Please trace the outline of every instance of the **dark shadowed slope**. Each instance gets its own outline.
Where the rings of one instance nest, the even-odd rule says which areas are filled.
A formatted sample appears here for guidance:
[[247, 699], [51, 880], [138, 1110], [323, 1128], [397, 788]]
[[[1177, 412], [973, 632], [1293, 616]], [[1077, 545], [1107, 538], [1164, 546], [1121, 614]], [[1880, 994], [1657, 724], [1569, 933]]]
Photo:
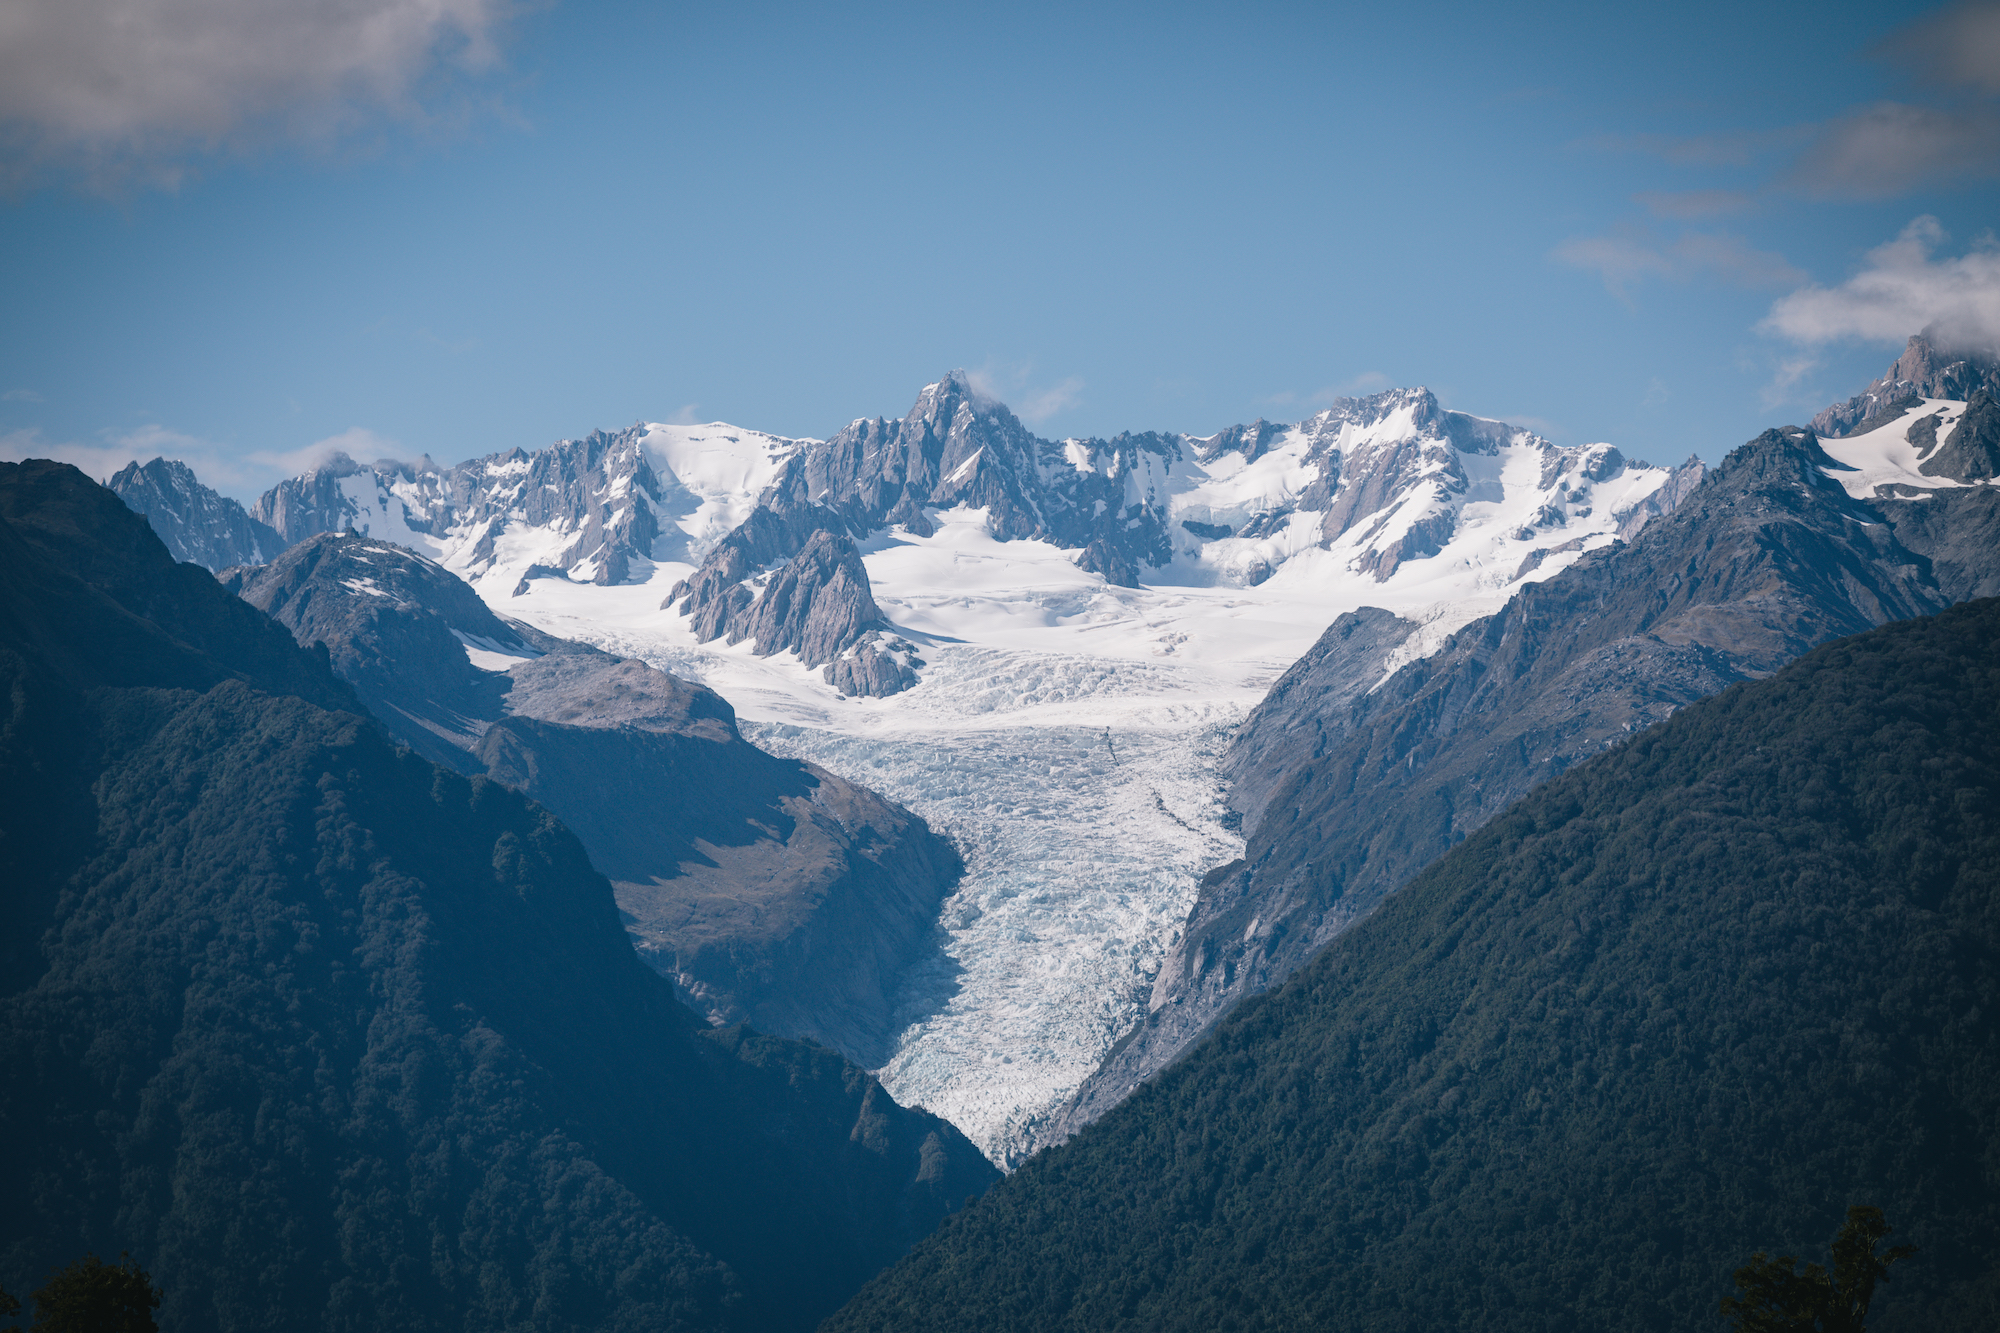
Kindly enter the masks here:
[[0, 888], [9, 950], [0, 982], [0, 1284], [20, 1291], [81, 1251], [132, 1252], [164, 1289], [163, 1329], [804, 1329], [994, 1174], [973, 1148], [943, 1121], [897, 1107], [865, 1073], [826, 1049], [702, 1025], [632, 953], [605, 883], [572, 835], [535, 803], [495, 783], [458, 776], [390, 743], [326, 664], [198, 569], [175, 564], [141, 519], [72, 468], [0, 464], [0, 663], [8, 709], [0, 729]]
[[831, 1330], [1448, 1330], [1551, 1333], [1712, 1328], [1732, 1270], [1755, 1247], [1813, 1254], [1852, 1202], [1879, 1204], [1923, 1255], [1895, 1272], [1870, 1327], [1947, 1333], [1991, 1329], [2000, 1315], [2000, 780], [2000, 601], [1987, 600], [1824, 646], [1766, 681], [1737, 685], [1543, 786], [1456, 848], [1277, 990], [1239, 1006], [1200, 1046], [1066, 1145], [1040, 1154], [875, 1282], [826, 1327]]
[[1539, 783], [1730, 682], [1762, 676], [1824, 641], [1995, 590], [2000, 571], [1993, 493], [1986, 487], [1943, 490], [1921, 500], [1855, 500], [1828, 472], [1840, 470], [1808, 431], [1772, 430], [1733, 452], [1671, 514], [1648, 523], [1629, 545], [1592, 552], [1548, 581], [1526, 587], [1496, 614], [1468, 625], [1433, 653], [1380, 682], [1379, 667], [1354, 691], [1356, 654], [1376, 653], [1395, 624], [1360, 626], [1343, 617], [1247, 719], [1224, 764], [1242, 780], [1233, 801], [1243, 813], [1247, 847], [1242, 861], [1212, 872], [1156, 980], [1149, 1016], [1082, 1089], [1067, 1115], [1074, 1130], [1170, 1061], [1235, 1002], [1276, 984], [1431, 861]]
[[395, 545], [349, 534], [326, 533], [301, 541], [268, 567], [226, 573], [225, 582], [308, 644], [325, 643], [334, 669], [397, 738], [460, 772], [489, 776], [540, 800], [579, 836], [596, 867], [609, 877], [641, 955], [675, 982], [685, 1000], [717, 1024], [748, 1020], [760, 1030], [822, 1041], [870, 1068], [886, 1063], [896, 1029], [891, 998], [908, 967], [934, 952], [938, 907], [963, 870], [956, 851], [912, 813], [813, 765], [772, 756], [741, 739], [730, 704], [706, 688], [496, 616], [462, 580], [440, 566]]

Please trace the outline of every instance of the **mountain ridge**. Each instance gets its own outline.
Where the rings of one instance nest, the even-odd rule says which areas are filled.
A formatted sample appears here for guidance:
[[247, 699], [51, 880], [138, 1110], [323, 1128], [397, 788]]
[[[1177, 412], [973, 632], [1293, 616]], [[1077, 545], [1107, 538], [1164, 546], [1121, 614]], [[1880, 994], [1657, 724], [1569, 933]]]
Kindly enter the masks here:
[[[1733, 682], [1767, 674], [1824, 639], [1946, 607], [2000, 575], [2000, 556], [1975, 538], [1993, 526], [1989, 487], [1939, 491], [1921, 502], [1857, 500], [1827, 474], [1842, 468], [1808, 431], [1772, 430], [1734, 452], [1666, 517], [1646, 524], [1630, 544], [1589, 553], [1550, 580], [1525, 587], [1499, 612], [1457, 631], [1435, 652], [1385, 675], [1401, 639], [1356, 658], [1355, 623], [1343, 617], [1248, 716], [1223, 763], [1226, 773], [1251, 776], [1231, 797], [1247, 833], [1244, 860], [1212, 871], [1158, 975], [1144, 1021], [1122, 1040], [1058, 1118], [1059, 1132], [1074, 1132], [1188, 1049], [1234, 1002], [1278, 983], [1435, 857], [1553, 773]], [[1896, 524], [1915, 518], [1932, 548], [1947, 544], [1969, 563], [1941, 585], [1931, 561], [1895, 541]], [[1356, 694], [1350, 680], [1364, 671], [1378, 682]]]

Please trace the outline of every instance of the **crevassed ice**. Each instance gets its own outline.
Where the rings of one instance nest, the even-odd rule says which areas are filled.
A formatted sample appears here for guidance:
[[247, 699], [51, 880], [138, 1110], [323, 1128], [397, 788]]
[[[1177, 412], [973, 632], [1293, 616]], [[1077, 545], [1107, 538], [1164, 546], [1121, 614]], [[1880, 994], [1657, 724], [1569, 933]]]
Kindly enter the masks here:
[[1141, 1016], [1162, 956], [1188, 912], [1200, 874], [1241, 850], [1222, 822], [1213, 765], [1228, 726], [1212, 724], [1191, 730], [1155, 732], [1073, 728], [1032, 728], [921, 738], [857, 737], [780, 725], [747, 728], [758, 744], [847, 774], [915, 810], [960, 845], [968, 871], [940, 915], [941, 953], [907, 978], [896, 1004], [903, 1033], [879, 1078], [900, 1103], [926, 1107], [952, 1121], [995, 1162], [1010, 1169], [1035, 1149], [1051, 1115], [1096, 1068], [1113, 1042]]

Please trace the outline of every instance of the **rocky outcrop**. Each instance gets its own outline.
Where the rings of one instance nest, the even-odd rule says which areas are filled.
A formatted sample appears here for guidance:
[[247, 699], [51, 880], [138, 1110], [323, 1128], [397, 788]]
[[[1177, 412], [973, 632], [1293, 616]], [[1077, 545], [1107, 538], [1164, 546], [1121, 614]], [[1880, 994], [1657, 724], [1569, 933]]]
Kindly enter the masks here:
[[753, 640], [759, 657], [793, 650], [807, 668], [832, 663], [825, 677], [846, 695], [887, 695], [916, 684], [910, 657], [892, 658], [864, 639], [877, 638], [885, 620], [875, 602], [865, 566], [838, 513], [822, 506], [762, 505], [711, 551], [694, 575], [677, 583], [661, 606], [691, 617], [698, 642]]
[[1621, 520], [1616, 534], [1624, 541], [1630, 542], [1649, 521], [1671, 513], [1696, 490], [1709, 473], [1709, 467], [1697, 456], [1691, 456], [1685, 462], [1673, 468], [1662, 485], [1638, 504], [1617, 516]]
[[105, 484], [131, 508], [145, 517], [177, 561], [201, 565], [213, 572], [237, 565], [259, 564], [273, 559], [286, 544], [276, 531], [251, 517], [242, 505], [201, 483], [185, 463], [157, 458], [146, 464], [130, 462]]
[[1090, 1121], [1171, 1060], [1237, 1000], [1273, 986], [1417, 871], [1539, 782], [1729, 683], [1766, 674], [1824, 640], [1932, 611], [2000, 582], [1993, 489], [1946, 491], [1920, 501], [1855, 501], [1826, 472], [1836, 466], [1809, 431], [1770, 431], [1735, 452], [1667, 516], [1648, 522], [1631, 543], [1591, 552], [1546, 582], [1526, 586], [1499, 613], [1461, 629], [1436, 652], [1363, 691], [1327, 686], [1379, 659], [1384, 622], [1342, 617], [1245, 722], [1229, 758], [1246, 833], [1245, 858], [1211, 873], [1155, 984], [1147, 1020], [1122, 1041], [1064, 1114], [1068, 1131]]
[[[573, 830], [613, 887], [634, 943], [696, 1009], [718, 1024], [748, 1020], [762, 1031], [817, 1040], [872, 1068], [885, 1062], [895, 1025], [890, 998], [906, 969], [931, 954], [936, 910], [962, 871], [956, 851], [910, 812], [814, 766], [772, 756], [740, 738], [732, 708], [717, 695], [652, 667], [552, 637], [494, 614], [467, 585], [439, 565], [393, 545], [351, 534], [327, 533], [304, 541], [268, 567], [235, 574], [241, 596], [287, 627], [302, 644], [324, 644], [334, 670], [396, 737], [439, 763], [504, 783], [541, 801]], [[821, 564], [827, 609], [844, 604], [839, 582], [852, 546]], [[811, 637], [828, 629], [809, 615], [794, 630]]]
[[1139, 585], [1138, 571], [1127, 556], [1110, 543], [1099, 537], [1084, 548], [1077, 561], [1077, 568], [1100, 575], [1108, 585], [1136, 589]]
[[1033, 436], [1007, 408], [977, 392], [961, 370], [923, 388], [904, 419], [859, 419], [827, 441], [811, 444], [790, 462], [765, 499], [794, 506], [820, 504], [838, 513], [847, 531], [861, 534], [894, 524], [929, 533], [925, 509], [985, 508], [989, 529], [1000, 539], [1039, 538], [1066, 549], [1081, 549], [1100, 539], [1117, 547], [1129, 560], [1163, 564], [1169, 557], [1164, 469], [1181, 454], [1178, 437], [1128, 433], [1107, 441], [1049, 441]]
[[[1965, 411], [1942, 445], [1919, 465], [1922, 475], [1967, 482], [1987, 481], [2000, 474], [2000, 404], [1986, 387], [1973, 389]], [[1925, 453], [1917, 434], [1918, 426], [1928, 425], [1931, 439], [1935, 440], [1936, 418], [1932, 415], [1912, 427], [1908, 438]]]
[[1920, 399], [1969, 400], [1978, 388], [2000, 394], [2000, 359], [1991, 352], [1958, 353], [1939, 348], [1932, 329], [1910, 337], [1902, 354], [1882, 375], [1859, 394], [1825, 409], [1813, 418], [1810, 428], [1818, 435], [1832, 437], [1859, 434], [1894, 419]]
[[761, 594], [731, 630], [731, 642], [743, 637], [753, 638], [758, 656], [769, 656], [785, 650], [796, 651], [805, 667], [815, 667], [834, 659], [883, 621], [857, 550], [849, 537], [821, 530], [813, 534], [800, 551], [770, 576]]
[[845, 696], [885, 697], [918, 684], [917, 670], [926, 665], [907, 640], [877, 630], [867, 632], [853, 645], [826, 666], [822, 678]]
[[1273, 686], [1226, 752], [1221, 768], [1229, 786], [1228, 803], [1248, 831], [1255, 826], [1276, 784], [1339, 736], [1351, 704], [1384, 679], [1393, 656], [1417, 629], [1416, 624], [1380, 608], [1366, 607], [1339, 616], [1306, 655], [1290, 667]]

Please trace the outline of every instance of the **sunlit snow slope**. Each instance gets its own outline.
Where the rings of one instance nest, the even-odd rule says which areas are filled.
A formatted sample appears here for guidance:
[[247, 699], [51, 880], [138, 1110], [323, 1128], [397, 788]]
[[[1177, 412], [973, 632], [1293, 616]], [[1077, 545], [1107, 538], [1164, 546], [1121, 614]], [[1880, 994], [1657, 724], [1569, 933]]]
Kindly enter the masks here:
[[[927, 510], [928, 535], [897, 524], [859, 542], [878, 606], [923, 659], [917, 686], [887, 698], [844, 698], [789, 653], [759, 659], [750, 643], [697, 643], [688, 620], [659, 606], [795, 454], [821, 446], [730, 427], [643, 425], [623, 434], [654, 481], [652, 560], [634, 560], [626, 582], [588, 583], [589, 564], [554, 577], [579, 539], [576, 523], [531, 521], [518, 493], [461, 522], [439, 508], [413, 524], [379, 472], [340, 478], [360, 518], [465, 575], [497, 611], [707, 683], [728, 698], [760, 745], [816, 761], [909, 806], [962, 844], [969, 872], [942, 914], [939, 964], [911, 980], [902, 1005], [908, 1025], [881, 1078], [896, 1098], [946, 1115], [1003, 1165], [1032, 1152], [1040, 1127], [1140, 1014], [1163, 952], [1187, 914], [1200, 875], [1241, 850], [1223, 807], [1214, 761], [1234, 724], [1339, 613], [1372, 604], [1422, 623], [1403, 656], [1426, 653], [1442, 636], [1642, 521], [1668, 470], [1627, 463], [1606, 445], [1561, 450], [1527, 432], [1454, 414], [1451, 437], [1429, 395], [1417, 390], [1352, 401], [1298, 426], [1242, 428], [1215, 438], [1161, 437], [1141, 454], [1146, 501], [1173, 534], [1171, 562], [1141, 569], [1139, 588], [1118, 587], [1078, 567], [1079, 553], [1037, 539], [996, 540], [986, 508]], [[609, 527], [641, 503], [612, 476], [594, 512]], [[1064, 467], [1104, 466], [1108, 453], [1085, 442], [1058, 442]]]

